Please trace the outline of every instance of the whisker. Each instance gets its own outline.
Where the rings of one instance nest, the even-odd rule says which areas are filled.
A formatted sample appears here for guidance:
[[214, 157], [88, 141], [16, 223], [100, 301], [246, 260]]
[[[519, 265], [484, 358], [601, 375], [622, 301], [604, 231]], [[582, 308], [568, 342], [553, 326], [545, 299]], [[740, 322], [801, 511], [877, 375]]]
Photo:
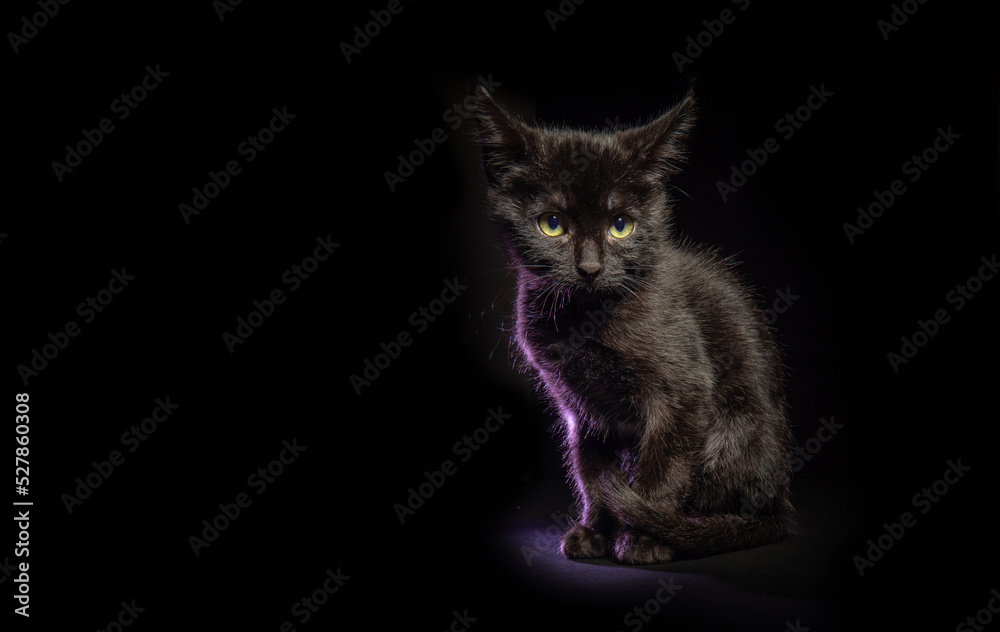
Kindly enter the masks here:
[[670, 186], [674, 189], [675, 189], [681, 193], [690, 200], [693, 201], [695, 199], [682, 189], [671, 182], [669, 185]]

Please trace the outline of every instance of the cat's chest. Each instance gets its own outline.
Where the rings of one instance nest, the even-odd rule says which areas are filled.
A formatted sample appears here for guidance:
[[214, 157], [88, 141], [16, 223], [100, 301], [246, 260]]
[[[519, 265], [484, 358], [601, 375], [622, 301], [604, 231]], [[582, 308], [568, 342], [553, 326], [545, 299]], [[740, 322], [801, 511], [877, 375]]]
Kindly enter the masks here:
[[582, 318], [551, 320], [544, 323], [524, 323], [519, 337], [526, 355], [537, 370], [548, 393], [563, 405], [572, 408], [580, 416], [618, 434], [625, 435], [633, 432], [641, 406], [639, 402], [643, 394], [656, 379], [650, 371], [639, 342], [621, 331], [622, 324], [614, 320], [617, 315], [608, 310], [587, 309], [582, 312]]
[[606, 297], [576, 301], [553, 312], [538, 314], [519, 314], [517, 325], [520, 342], [531, 355], [539, 359], [540, 364], [550, 366], [569, 363], [594, 363], [592, 368], [599, 371], [602, 367], [600, 359], [617, 360], [616, 365], [621, 369], [622, 362], [637, 355], [642, 342], [633, 335], [635, 331], [643, 328], [644, 324], [628, 304]]
[[628, 357], [632, 355], [626, 340], [617, 331], [607, 310], [582, 310], [571, 317], [563, 315], [557, 318], [543, 319], [528, 319], [519, 323], [519, 339], [522, 347], [536, 367], [555, 374], [585, 372], [592, 376], [593, 380], [598, 381], [606, 371], [621, 371], [626, 368]]

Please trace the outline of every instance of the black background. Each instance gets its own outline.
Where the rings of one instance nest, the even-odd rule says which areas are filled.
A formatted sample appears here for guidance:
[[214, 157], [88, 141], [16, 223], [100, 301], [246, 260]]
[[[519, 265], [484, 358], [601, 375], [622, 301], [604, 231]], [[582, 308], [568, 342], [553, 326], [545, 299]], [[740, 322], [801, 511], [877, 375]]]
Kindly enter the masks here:
[[[644, 629], [784, 629], [788, 620], [813, 629], [952, 628], [988, 604], [995, 573], [996, 281], [990, 281], [959, 311], [945, 297], [998, 251], [996, 14], [926, 3], [885, 41], [877, 25], [894, 11], [888, 2], [857, 10], [834, 5], [705, 3], [684, 8], [589, 0], [553, 28], [545, 14], [559, 3], [480, 5], [411, 3], [347, 62], [341, 47], [385, 4], [242, 3], [220, 20], [212, 4], [69, 3], [5, 60], [8, 197], [0, 224], [11, 428], [15, 392], [31, 396], [31, 614], [30, 625], [50, 629], [55, 620], [103, 630], [129, 600], [146, 609], [128, 629], [276, 629], [289, 620], [298, 628], [448, 629], [455, 610], [477, 618], [471, 629], [629, 628], [622, 618], [672, 576], [685, 587]], [[737, 255], [765, 305], [787, 288], [799, 298], [774, 322], [789, 368], [790, 411], [797, 441], [804, 444], [831, 415], [844, 426], [798, 473], [793, 487], [804, 526], [801, 537], [752, 551], [643, 569], [562, 561], [550, 546], [536, 564], [524, 564], [518, 539], [545, 529], [569, 501], [547, 413], [527, 377], [514, 370], [505, 332], [512, 288], [482, 209], [482, 176], [467, 124], [453, 130], [444, 113], [463, 101], [478, 75], [500, 82], [497, 98], [530, 119], [590, 127], [649, 120], [694, 86], [701, 112], [675, 216], [680, 233]], [[973, 468], [861, 578], [853, 560], [957, 459]], [[156, 405], [167, 396], [181, 407], [70, 515], [63, 500]], [[122, 267], [136, 278], [25, 386], [16, 368], [45, 346]], [[177, 207], [234, 158], [244, 170], [188, 224]], [[458, 471], [402, 525], [393, 507], [448, 458]], [[724, 203], [715, 184], [772, 136], [781, 148]], [[897, 178], [908, 190], [851, 245], [842, 228]], [[952, 318], [896, 373], [885, 356], [942, 307]], [[359, 396], [348, 379], [403, 330], [414, 340]], [[288, 298], [231, 354], [222, 337], [277, 287]], [[60, 183], [50, 166], [108, 116], [115, 130]], [[237, 146], [283, 107], [296, 117], [251, 164], [237, 154]], [[197, 557], [188, 541], [243, 491], [254, 501]], [[293, 604], [319, 587], [328, 568], [351, 577], [306, 624], [292, 614]], [[451, 449], [499, 406], [511, 418], [466, 464]], [[915, 183], [900, 168], [950, 126], [961, 138]], [[681, 73], [672, 58], [727, 7], [737, 16]], [[158, 64], [169, 76], [120, 122], [110, 104]], [[392, 192], [384, 176], [438, 127], [447, 138]], [[307, 449], [259, 496], [247, 482], [294, 438]], [[468, 289], [420, 334], [408, 319], [455, 278]], [[281, 279], [328, 235], [340, 247], [293, 293]], [[775, 121], [804, 104], [814, 85], [834, 94], [786, 141], [774, 129]], [[39, 5], [20, 1], [5, 8], [4, 31], [18, 31]]]

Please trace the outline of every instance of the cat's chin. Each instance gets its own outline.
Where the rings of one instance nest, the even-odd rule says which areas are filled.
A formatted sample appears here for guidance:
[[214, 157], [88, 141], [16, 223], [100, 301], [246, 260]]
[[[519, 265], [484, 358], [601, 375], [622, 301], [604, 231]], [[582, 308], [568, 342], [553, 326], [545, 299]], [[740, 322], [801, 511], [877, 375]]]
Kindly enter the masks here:
[[577, 303], [585, 307], [597, 304], [612, 295], [610, 291], [597, 288], [587, 286], [574, 288], [571, 294], [572, 299]]
[[569, 294], [574, 300], [581, 301], [600, 301], [609, 298], [618, 298], [622, 295], [623, 291], [620, 287], [612, 282], [598, 284], [576, 283], [569, 286]]
[[[598, 306], [610, 299], [617, 303], [624, 295], [624, 291], [612, 285], [608, 286], [578, 283], [567, 283], [560, 280], [556, 294], [559, 298], [556, 302], [562, 305], [573, 304], [583, 307]], [[548, 296], [552, 296], [552, 282], [541, 278], [531, 283], [528, 295], [540, 300]]]

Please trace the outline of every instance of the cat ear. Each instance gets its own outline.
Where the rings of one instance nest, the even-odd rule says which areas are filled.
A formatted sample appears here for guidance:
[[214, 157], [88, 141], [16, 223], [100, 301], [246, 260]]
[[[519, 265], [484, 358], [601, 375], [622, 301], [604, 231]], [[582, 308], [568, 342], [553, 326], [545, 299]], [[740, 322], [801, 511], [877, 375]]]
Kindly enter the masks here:
[[474, 135], [475, 141], [482, 147], [484, 167], [489, 184], [494, 185], [503, 178], [532, 152], [531, 146], [533, 135], [531, 129], [515, 117], [509, 114], [495, 102], [485, 87], [479, 86], [476, 92], [476, 105], [474, 109], [475, 130]]
[[645, 126], [628, 130], [622, 133], [626, 142], [634, 147], [637, 153], [636, 158], [637, 163], [659, 175], [668, 176], [680, 172], [680, 163], [686, 159], [686, 141], [695, 124], [697, 107], [693, 92], [689, 91], [682, 101]]

